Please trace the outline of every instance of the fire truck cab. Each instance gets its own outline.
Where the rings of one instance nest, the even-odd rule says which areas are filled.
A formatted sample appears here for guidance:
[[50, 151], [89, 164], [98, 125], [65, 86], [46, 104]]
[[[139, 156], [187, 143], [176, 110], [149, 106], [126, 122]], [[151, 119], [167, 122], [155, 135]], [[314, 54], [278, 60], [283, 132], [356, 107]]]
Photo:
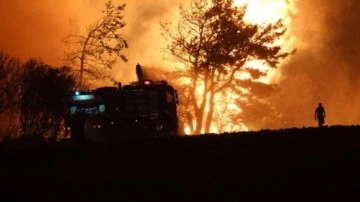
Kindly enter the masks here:
[[67, 96], [68, 112], [65, 121], [67, 131], [72, 139], [76, 140], [87, 140], [102, 143], [110, 143], [122, 140], [147, 137], [162, 136], [176, 136], [178, 132], [177, 106], [179, 102], [177, 92], [174, 88], [165, 81], [160, 81], [142, 80], [140, 65], [137, 65], [137, 72], [139, 81], [123, 86], [119, 85], [116, 87], [102, 87], [89, 91], [76, 91], [72, 92]]

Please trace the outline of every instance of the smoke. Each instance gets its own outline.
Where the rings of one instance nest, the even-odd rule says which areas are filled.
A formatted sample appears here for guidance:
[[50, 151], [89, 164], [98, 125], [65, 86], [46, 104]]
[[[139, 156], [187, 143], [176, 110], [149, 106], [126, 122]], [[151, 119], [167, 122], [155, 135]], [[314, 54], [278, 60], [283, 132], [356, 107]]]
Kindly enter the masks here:
[[[293, 18], [289, 31], [295, 38], [296, 53], [288, 58], [285, 64], [278, 69], [278, 81], [281, 92], [272, 96], [272, 101], [277, 109], [282, 115], [282, 120], [272, 127], [276, 128], [285, 127], [312, 126], [317, 125], [314, 119], [314, 110], [319, 102], [323, 102], [327, 115], [326, 124], [332, 125], [339, 124], [354, 124], [359, 123], [360, 117], [360, 51], [359, 47], [360, 41], [360, 1], [354, 0], [298, 0], [296, 4], [297, 12]], [[64, 0], [60, 1], [46, 0], [0, 0], [0, 49], [4, 50], [9, 54], [24, 61], [32, 57], [40, 58], [52, 65], [61, 65], [64, 47], [60, 39], [74, 32], [83, 32], [87, 26], [101, 19], [101, 11], [104, 7], [105, 0]], [[176, 19], [180, 3], [186, 3], [190, 0], [183, 1], [179, 0], [174, 1], [162, 0], [147, 1], [139, 0], [126, 1], [120, 0], [112, 0], [115, 5], [126, 3], [124, 18], [127, 24], [123, 31], [124, 37], [129, 41], [129, 49], [124, 52], [129, 59], [128, 63], [120, 62], [114, 73], [120, 81], [127, 82], [136, 80], [135, 66], [138, 62], [145, 67], [159, 67], [168, 64], [161, 51], [165, 42], [162, 38], [159, 25], [160, 21]]]
[[1, 26], [0, 33], [0, 48], [11, 55], [24, 61], [32, 57], [41, 58], [54, 63], [58, 58], [61, 51], [60, 37], [69, 32], [71, 28], [68, 23], [69, 18], [64, 16], [74, 16], [71, 7], [63, 1], [56, 2], [56, 6], [53, 1], [19, 0], [10, 1], [4, 0], [0, 0], [0, 22]]
[[[12, 56], [16, 57], [24, 61], [30, 58], [39, 58], [52, 65], [56, 66], [64, 63], [61, 59], [64, 55], [64, 45], [61, 41], [62, 38], [73, 33], [84, 33], [89, 25], [101, 20], [104, 4], [109, 0], [79, 0], [75, 1], [69, 0], [56, 1], [50, 0], [15, 0], [11, 1], [5, 0], [0, 0], [0, 48]], [[135, 65], [138, 63], [154, 66], [162, 64], [161, 49], [165, 43], [162, 40], [159, 24], [161, 20], [166, 19], [170, 20], [176, 15], [178, 6], [184, 2], [180, 0], [174, 1], [161, 0], [149, 1], [136, 0], [136, 1], [114, 0], [112, 2], [116, 5], [120, 5], [124, 3], [127, 5], [124, 12], [124, 19], [127, 24], [123, 30], [123, 34], [129, 44], [129, 49], [124, 51], [129, 60], [128, 63], [119, 63], [119, 66], [114, 73], [119, 79], [128, 82], [135, 80]]]
[[125, 14], [125, 20], [127, 24], [124, 35], [125, 35], [129, 43], [129, 49], [124, 52], [129, 59], [129, 64], [122, 65], [125, 71], [120, 71], [119, 77], [122, 78], [126, 82], [134, 80], [135, 64], [140, 63], [144, 68], [155, 67], [164, 67], [165, 69], [169, 61], [164, 58], [163, 49], [166, 43], [165, 39], [162, 37], [160, 27], [160, 21], [177, 19], [178, 8], [180, 4], [184, 4], [184, 1], [179, 0], [173, 1], [162, 0], [150, 1], [144, 1], [139, 0], [128, 2]]
[[360, 19], [359, 14], [360, 6], [360, 2], [355, 0], [338, 1], [334, 0], [303, 0], [297, 2], [298, 11], [292, 22], [291, 32], [296, 38], [296, 44], [297, 52], [288, 60], [287, 64], [280, 68], [281, 75], [280, 86], [281, 92], [274, 99], [279, 111], [283, 114], [283, 120], [276, 127], [317, 126], [314, 117], [314, 110], [318, 103], [322, 102], [325, 107], [327, 115], [326, 124], [331, 125], [344, 124], [348, 125], [353, 124], [358, 124], [360, 119], [360, 98], [359, 94], [360, 84], [359, 80], [360, 76], [360, 53], [358, 45], [360, 44]]

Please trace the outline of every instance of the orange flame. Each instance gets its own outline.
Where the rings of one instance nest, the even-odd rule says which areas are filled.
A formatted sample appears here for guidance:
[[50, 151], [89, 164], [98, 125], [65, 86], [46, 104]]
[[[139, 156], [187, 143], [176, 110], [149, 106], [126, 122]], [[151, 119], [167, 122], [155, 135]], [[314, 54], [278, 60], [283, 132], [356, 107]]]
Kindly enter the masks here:
[[[247, 6], [247, 10], [244, 18], [247, 22], [261, 26], [265, 26], [276, 23], [277, 21], [281, 20], [286, 28], [290, 30], [291, 18], [296, 12], [295, 0], [234, 0], [234, 6]], [[229, 90], [226, 93], [228, 97], [226, 101], [220, 101], [220, 96], [215, 97], [217, 105], [214, 110], [215, 111], [213, 121], [210, 130], [211, 133], [217, 133], [237, 131], [248, 131], [249, 127], [242, 123], [233, 124], [225, 121], [221, 121], [229, 111], [237, 113], [242, 113], [242, 109], [237, 106], [234, 101], [240, 97]], [[244, 67], [257, 70], [267, 74], [264, 76], [259, 77], [256, 81], [268, 84], [273, 83], [276, 78], [277, 74], [276, 70], [267, 66], [264, 62], [257, 60], [247, 61]], [[283, 47], [284, 51], [290, 52], [293, 47], [295, 37], [288, 34], [276, 42], [276, 45]], [[246, 79], [252, 79], [248, 72], [242, 72], [237, 75], [237, 78], [245, 80]], [[185, 127], [184, 133], [191, 136], [190, 127]], [[201, 89], [199, 89], [197, 94], [201, 95]]]

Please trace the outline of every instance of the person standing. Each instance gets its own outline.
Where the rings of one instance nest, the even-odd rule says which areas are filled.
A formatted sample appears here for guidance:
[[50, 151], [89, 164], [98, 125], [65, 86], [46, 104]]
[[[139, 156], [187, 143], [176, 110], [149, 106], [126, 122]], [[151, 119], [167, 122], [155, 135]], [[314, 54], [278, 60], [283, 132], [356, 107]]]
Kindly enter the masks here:
[[325, 122], [325, 118], [326, 116], [324, 106], [323, 108], [322, 103], [319, 103], [318, 106], [315, 111], [315, 120], [319, 121], [318, 122], [318, 127], [322, 127]]

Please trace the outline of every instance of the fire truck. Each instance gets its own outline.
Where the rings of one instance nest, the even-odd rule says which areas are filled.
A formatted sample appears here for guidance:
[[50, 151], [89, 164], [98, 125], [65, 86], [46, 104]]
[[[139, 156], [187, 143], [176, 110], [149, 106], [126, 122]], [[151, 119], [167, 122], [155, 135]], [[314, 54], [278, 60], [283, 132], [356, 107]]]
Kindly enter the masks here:
[[65, 120], [65, 128], [70, 137], [76, 141], [89, 141], [101, 143], [110, 143], [128, 139], [133, 139], [146, 137], [167, 136], [176, 136], [178, 133], [178, 128], [177, 105], [179, 104], [177, 92], [174, 88], [165, 81], [161, 81], [143, 80], [141, 67], [138, 63], [136, 70], [138, 81], [122, 86], [120, 82], [117, 86], [107, 86], [101, 87], [88, 91], [72, 91], [66, 98], [67, 107], [68, 111]]

